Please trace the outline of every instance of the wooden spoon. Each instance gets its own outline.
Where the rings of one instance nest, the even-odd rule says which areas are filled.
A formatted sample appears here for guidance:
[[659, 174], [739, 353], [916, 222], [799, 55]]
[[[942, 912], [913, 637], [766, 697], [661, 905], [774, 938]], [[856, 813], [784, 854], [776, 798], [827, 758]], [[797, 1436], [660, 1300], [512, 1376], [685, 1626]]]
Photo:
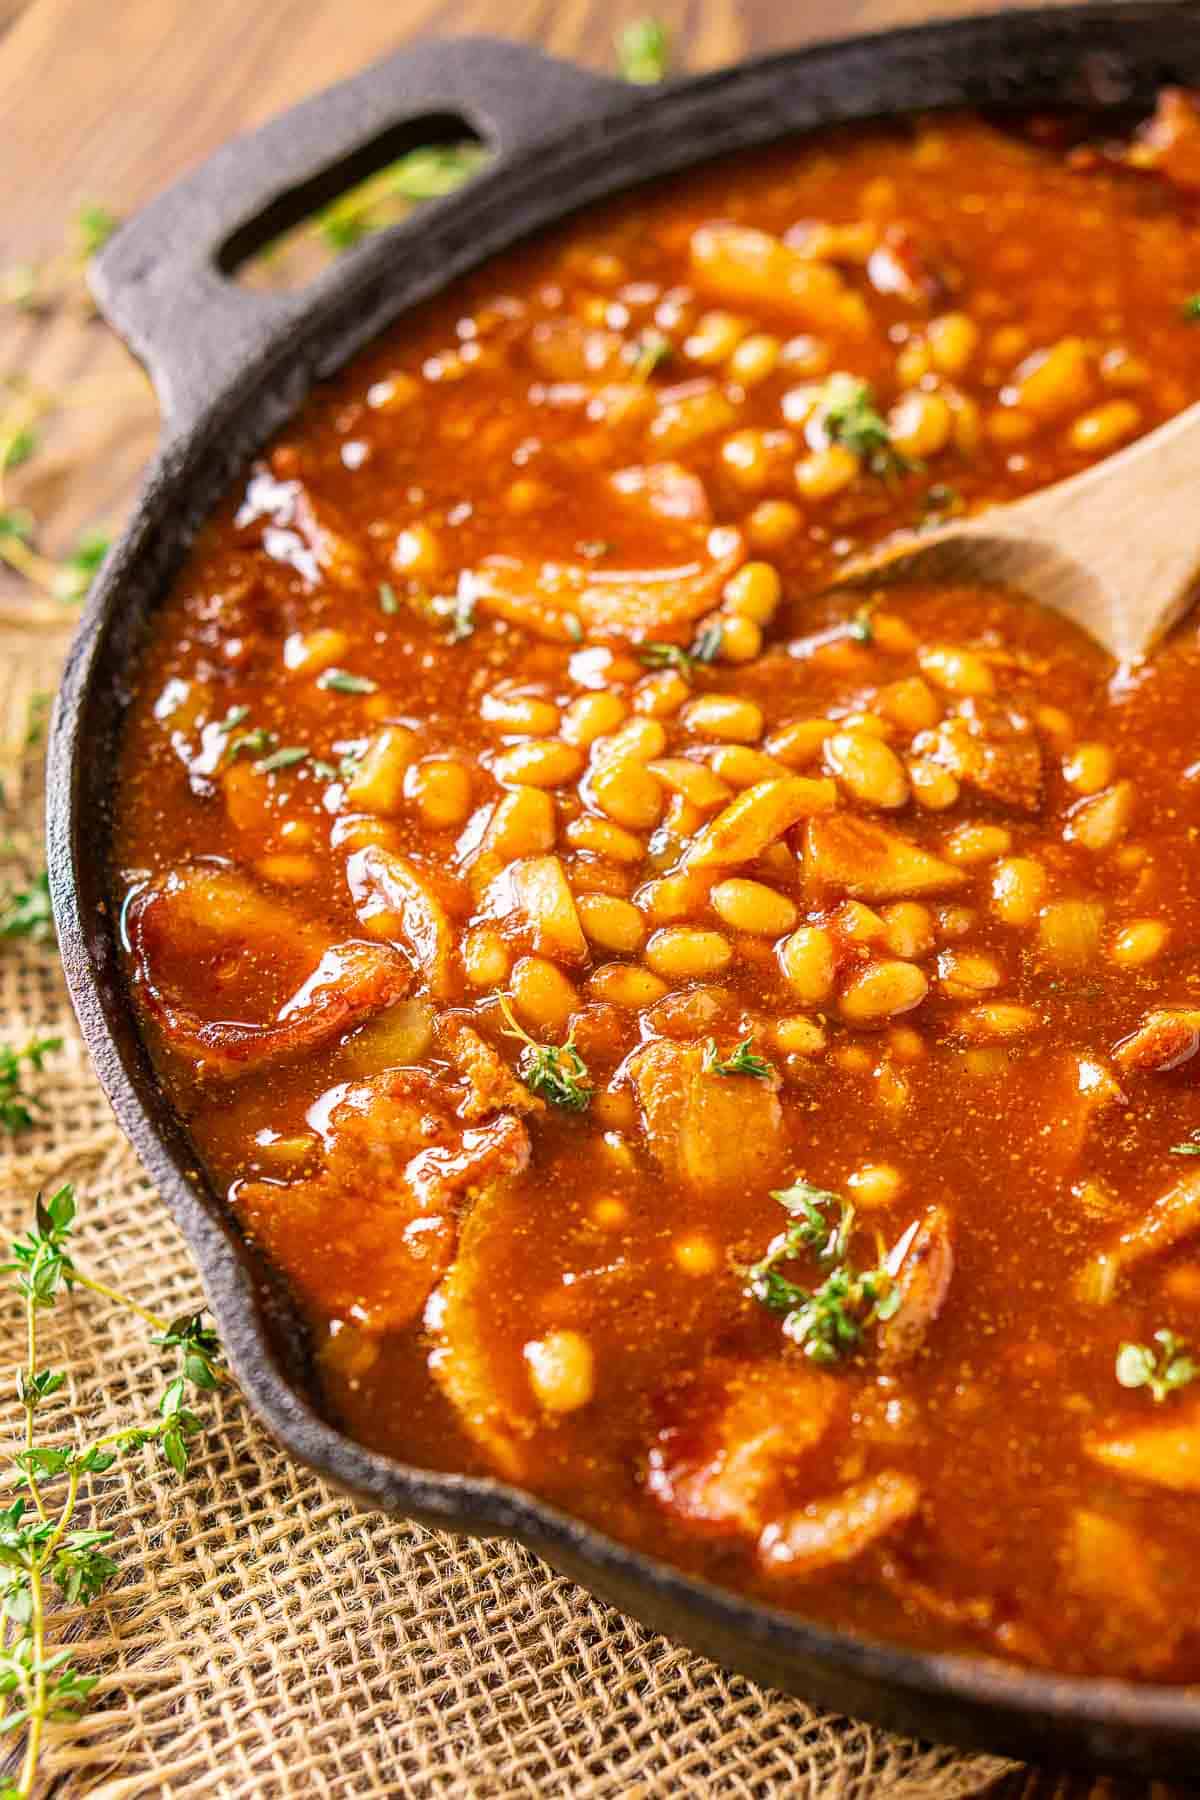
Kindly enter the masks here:
[[923, 531], [917, 538], [891, 540], [845, 566], [835, 585], [906, 579], [997, 582], [1015, 587], [1083, 627], [1122, 664], [1143, 657], [1188, 607], [1200, 568], [1200, 407], [1197, 403], [1132, 445], [1078, 474], [1019, 501]]

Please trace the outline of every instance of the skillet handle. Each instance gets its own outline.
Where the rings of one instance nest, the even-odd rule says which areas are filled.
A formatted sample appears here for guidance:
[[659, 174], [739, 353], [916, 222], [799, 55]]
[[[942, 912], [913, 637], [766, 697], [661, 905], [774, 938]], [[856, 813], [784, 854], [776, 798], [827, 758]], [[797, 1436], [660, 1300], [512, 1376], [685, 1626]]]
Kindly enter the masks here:
[[[516, 43], [482, 37], [424, 42], [401, 50], [232, 141], [138, 212], [93, 260], [88, 276], [98, 307], [150, 374], [161, 404], [166, 441], [185, 434], [207, 405], [246, 372], [266, 348], [319, 302], [323, 290], [379, 238], [357, 246], [299, 291], [275, 294], [246, 290], [220, 270], [219, 255], [236, 234], [321, 175], [335, 176], [338, 165], [388, 130], [435, 115], [460, 115], [493, 153], [492, 175], [498, 162], [631, 96], [627, 84], [595, 75]], [[450, 199], [424, 203], [422, 215], [454, 202]], [[411, 227], [404, 220], [390, 230], [401, 234]]]

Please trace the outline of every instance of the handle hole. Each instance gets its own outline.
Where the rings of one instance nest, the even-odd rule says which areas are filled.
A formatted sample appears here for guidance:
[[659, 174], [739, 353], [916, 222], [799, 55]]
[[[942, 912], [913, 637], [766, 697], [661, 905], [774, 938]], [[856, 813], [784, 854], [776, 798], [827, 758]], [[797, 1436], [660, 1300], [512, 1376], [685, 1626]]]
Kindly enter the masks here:
[[453, 191], [481, 168], [490, 155], [487, 146], [462, 115], [436, 112], [392, 127], [298, 185], [289, 189], [229, 235], [217, 254], [220, 272], [248, 287], [275, 291], [302, 287], [354, 242], [402, 218], [420, 204]]

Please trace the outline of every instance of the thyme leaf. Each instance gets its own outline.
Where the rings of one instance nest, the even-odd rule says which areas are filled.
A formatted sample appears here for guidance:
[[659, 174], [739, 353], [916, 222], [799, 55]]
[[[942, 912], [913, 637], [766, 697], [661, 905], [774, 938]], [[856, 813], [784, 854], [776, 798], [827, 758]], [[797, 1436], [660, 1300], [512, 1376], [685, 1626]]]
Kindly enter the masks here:
[[1115, 1365], [1116, 1380], [1123, 1388], [1131, 1390], [1147, 1387], [1155, 1404], [1161, 1404], [1175, 1391], [1191, 1384], [1200, 1374], [1200, 1367], [1188, 1352], [1186, 1344], [1168, 1329], [1160, 1329], [1153, 1334], [1153, 1344], [1122, 1343], [1118, 1350]]
[[54, 929], [47, 872], [43, 869], [35, 877], [28, 887], [13, 891], [0, 909], [0, 938], [24, 938], [34, 942], [47, 942], [54, 938]]
[[339, 668], [329, 668], [322, 672], [317, 681], [317, 686], [324, 690], [331, 690], [341, 693], [355, 695], [364, 695], [376, 692], [379, 685], [373, 680]]
[[47, 1055], [62, 1048], [62, 1038], [57, 1036], [33, 1039], [21, 1049], [6, 1045], [0, 1046], [0, 1128], [14, 1135], [32, 1128], [38, 1115], [45, 1112], [45, 1102], [23, 1084], [28, 1071], [42, 1073]]
[[560, 1046], [544, 1046], [527, 1033], [513, 1014], [510, 996], [499, 993], [497, 1001], [506, 1024], [505, 1035], [518, 1039], [524, 1045], [518, 1059], [518, 1073], [529, 1090], [565, 1111], [580, 1112], [587, 1110], [593, 1094], [587, 1066], [571, 1037]]
[[730, 1077], [742, 1076], [769, 1081], [775, 1073], [769, 1061], [754, 1052], [751, 1038], [747, 1037], [739, 1042], [726, 1058], [721, 1059], [715, 1039], [711, 1038], [705, 1039], [702, 1067], [703, 1072]]
[[843, 372], [834, 372], [823, 384], [817, 402], [817, 416], [830, 443], [840, 443], [859, 457], [871, 472], [883, 480], [891, 480], [912, 470], [916, 465], [894, 448], [888, 423], [877, 409], [873, 390], [869, 383]]
[[[860, 1349], [870, 1328], [894, 1315], [901, 1297], [883, 1258], [867, 1270], [856, 1269], [850, 1257], [850, 1242], [855, 1222], [855, 1209], [840, 1196], [799, 1179], [789, 1188], [771, 1193], [790, 1215], [790, 1222], [772, 1242], [763, 1258], [745, 1270], [747, 1293], [772, 1312], [782, 1313], [782, 1331], [813, 1361], [825, 1367]], [[804, 1287], [781, 1274], [778, 1265], [807, 1257], [829, 1272], [815, 1288]]]
[[712, 664], [721, 650], [722, 632], [720, 622], [714, 621], [702, 629], [689, 648], [667, 642], [649, 641], [641, 646], [638, 659], [649, 668], [674, 670], [691, 682], [698, 668]]
[[[13, 1703], [0, 1724], [0, 1733], [25, 1732], [24, 1752], [19, 1778], [0, 1793], [27, 1800], [37, 1784], [40, 1754], [47, 1722], [74, 1718], [86, 1704], [99, 1677], [81, 1675], [72, 1662], [70, 1647], [47, 1651], [47, 1587], [53, 1585], [69, 1607], [90, 1607], [119, 1575], [119, 1564], [108, 1552], [116, 1533], [107, 1528], [73, 1528], [83, 1475], [104, 1473], [124, 1453], [152, 1444], [178, 1474], [187, 1470], [190, 1442], [202, 1425], [189, 1403], [193, 1392], [211, 1391], [224, 1379], [219, 1342], [198, 1313], [167, 1321], [88, 1273], [75, 1259], [73, 1237], [77, 1211], [74, 1188], [67, 1183], [46, 1199], [37, 1195], [32, 1228], [14, 1242], [4, 1272], [13, 1277], [25, 1311], [26, 1359], [17, 1376], [17, 1393], [25, 1418], [24, 1444], [13, 1459], [26, 1487], [0, 1513], [0, 1599], [5, 1625], [0, 1652], [0, 1693]], [[39, 1365], [37, 1319], [66, 1291], [84, 1288], [135, 1314], [155, 1330], [154, 1344], [170, 1354], [172, 1371], [151, 1418], [96, 1438], [49, 1441], [38, 1432], [45, 1403], [64, 1392], [67, 1373]], [[63, 1414], [52, 1414], [56, 1428]]]

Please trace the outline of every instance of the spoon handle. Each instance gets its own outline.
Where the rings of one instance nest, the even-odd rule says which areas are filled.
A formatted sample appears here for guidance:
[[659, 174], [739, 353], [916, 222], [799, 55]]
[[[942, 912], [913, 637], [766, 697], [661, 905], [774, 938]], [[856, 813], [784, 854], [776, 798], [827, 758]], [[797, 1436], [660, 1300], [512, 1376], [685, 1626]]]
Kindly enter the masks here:
[[[1018, 540], [1047, 552], [1043, 580], [1034, 562], [1024, 582], [1038, 597], [1108, 642], [1123, 660], [1144, 654], [1184, 612], [1200, 572], [1200, 407], [1197, 403], [1132, 445], [1079, 474], [1013, 505], [988, 512], [967, 524], [967, 536]], [[1073, 564], [1076, 568], [1074, 579], [1063, 572]], [[1078, 569], [1093, 579], [1079, 580]]]

